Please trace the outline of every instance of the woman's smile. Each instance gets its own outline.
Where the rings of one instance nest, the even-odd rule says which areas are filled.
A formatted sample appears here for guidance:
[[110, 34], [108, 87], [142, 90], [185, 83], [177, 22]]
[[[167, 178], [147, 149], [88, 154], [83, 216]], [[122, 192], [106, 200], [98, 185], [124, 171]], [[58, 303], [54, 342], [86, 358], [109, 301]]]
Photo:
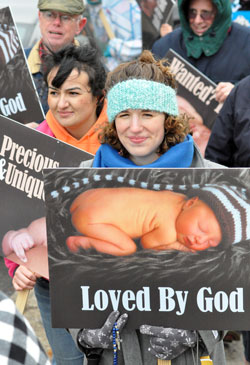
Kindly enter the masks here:
[[48, 84], [49, 88], [48, 103], [52, 113], [60, 125], [64, 128], [73, 136], [77, 139], [79, 139], [83, 137], [97, 120], [96, 111], [97, 98], [92, 93], [89, 86], [89, 75], [84, 71], [78, 72], [78, 69], [73, 69], [71, 73], [61, 86], [57, 88], [53, 86], [52, 82], [58, 70], [55, 66], [48, 75]]
[[165, 114], [163, 113], [153, 111], [138, 109], [128, 109], [118, 114], [115, 121], [117, 134], [120, 141], [128, 152], [132, 161], [139, 165], [148, 164], [154, 162], [159, 157], [157, 151], [164, 138], [164, 130]]
[[129, 137], [128, 137], [131, 142], [136, 144], [140, 144], [144, 142], [147, 138], [147, 137], [131, 136]]
[[60, 111], [59, 109], [58, 114], [61, 116], [59, 117], [66, 118], [73, 115], [73, 111]]

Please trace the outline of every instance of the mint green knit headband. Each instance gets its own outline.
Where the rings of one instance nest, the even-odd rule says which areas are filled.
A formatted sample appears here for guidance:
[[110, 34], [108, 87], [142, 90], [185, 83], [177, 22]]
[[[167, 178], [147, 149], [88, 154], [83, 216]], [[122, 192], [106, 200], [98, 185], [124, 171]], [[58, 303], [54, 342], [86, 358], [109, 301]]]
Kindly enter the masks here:
[[132, 109], [136, 109], [149, 110], [167, 113], [168, 115], [177, 116], [178, 114], [178, 108], [177, 104], [176, 93], [174, 89], [162, 83], [140, 79], [130, 79], [132, 80], [123, 81], [117, 84], [112, 88], [110, 90], [107, 95], [108, 104], [107, 109], [107, 113], [109, 122], [112, 122], [119, 113], [125, 110]]

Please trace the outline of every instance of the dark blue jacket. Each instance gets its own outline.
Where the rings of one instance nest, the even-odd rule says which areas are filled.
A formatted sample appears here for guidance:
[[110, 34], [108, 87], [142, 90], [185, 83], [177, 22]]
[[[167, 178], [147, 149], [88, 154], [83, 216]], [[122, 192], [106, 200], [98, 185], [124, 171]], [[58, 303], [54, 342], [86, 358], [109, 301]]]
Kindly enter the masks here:
[[250, 74], [250, 27], [242, 26], [236, 23], [232, 23], [232, 26], [228, 35], [219, 51], [212, 56], [208, 57], [203, 54], [200, 58], [196, 59], [187, 56], [186, 49], [183, 38], [181, 27], [168, 34], [154, 43], [152, 50], [153, 54], [158, 58], [164, 58], [170, 47], [217, 84], [222, 81], [226, 82], [230, 82], [234, 84]]
[[250, 76], [245, 78], [235, 86], [225, 101], [223, 106], [214, 124], [212, 131], [205, 153], [206, 158], [217, 163], [230, 167], [250, 167], [250, 101], [249, 97], [250, 93]]
[[[32, 74], [35, 85], [36, 88], [40, 99], [41, 104], [45, 114], [45, 116], [49, 109], [49, 108], [47, 100], [48, 96], [48, 89], [46, 84], [43, 78], [43, 76], [42, 72], [38, 72]], [[27, 60], [32, 48], [24, 49]]]

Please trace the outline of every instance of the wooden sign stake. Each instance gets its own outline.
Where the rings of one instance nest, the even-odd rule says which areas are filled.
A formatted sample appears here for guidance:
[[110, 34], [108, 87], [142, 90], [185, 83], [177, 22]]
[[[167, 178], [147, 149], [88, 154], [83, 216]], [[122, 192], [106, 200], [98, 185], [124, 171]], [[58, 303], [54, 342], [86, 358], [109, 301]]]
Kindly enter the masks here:
[[111, 39], [115, 38], [115, 36], [111, 28], [110, 24], [109, 24], [105, 15], [103, 11], [103, 10], [102, 8], [99, 12], [99, 16], [102, 22], [106, 32], [107, 32], [109, 39]]
[[29, 289], [25, 289], [21, 291], [18, 291], [16, 302], [16, 306], [19, 311], [23, 314], [25, 309], [28, 298], [28, 296], [30, 291]]

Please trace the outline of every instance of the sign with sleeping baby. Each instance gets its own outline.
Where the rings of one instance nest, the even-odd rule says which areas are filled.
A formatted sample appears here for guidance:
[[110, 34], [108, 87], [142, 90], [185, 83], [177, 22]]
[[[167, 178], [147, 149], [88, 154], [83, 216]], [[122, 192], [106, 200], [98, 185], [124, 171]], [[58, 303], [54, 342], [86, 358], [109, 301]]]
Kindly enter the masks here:
[[[250, 325], [250, 275], [247, 263], [250, 258], [250, 169], [98, 169], [92, 168], [74, 169], [44, 169], [45, 185], [46, 217], [48, 237], [49, 266], [52, 307], [52, 323], [53, 327], [100, 328], [113, 309], [129, 315], [128, 327], [137, 328], [142, 324], [189, 329], [248, 329]], [[46, 222], [33, 221], [39, 230]]]
[[[12, 241], [10, 245], [10, 234], [13, 240], [17, 230], [27, 226], [31, 221], [45, 216], [44, 191], [44, 186], [42, 172], [43, 168], [48, 167], [54, 168], [62, 166], [79, 166], [82, 161], [91, 158], [92, 155], [61, 141], [30, 128], [0, 115], [0, 127], [1, 131], [0, 140], [0, 188], [1, 206], [2, 212], [0, 224], [0, 239], [2, 243], [0, 246], [0, 255], [7, 256], [13, 252]], [[18, 245], [17, 250], [21, 255], [22, 260], [24, 250]], [[32, 242], [28, 241], [25, 250], [32, 246]], [[47, 254], [44, 261], [48, 265]], [[18, 257], [12, 257], [13, 261], [17, 261]], [[39, 258], [41, 264], [41, 257]]]

